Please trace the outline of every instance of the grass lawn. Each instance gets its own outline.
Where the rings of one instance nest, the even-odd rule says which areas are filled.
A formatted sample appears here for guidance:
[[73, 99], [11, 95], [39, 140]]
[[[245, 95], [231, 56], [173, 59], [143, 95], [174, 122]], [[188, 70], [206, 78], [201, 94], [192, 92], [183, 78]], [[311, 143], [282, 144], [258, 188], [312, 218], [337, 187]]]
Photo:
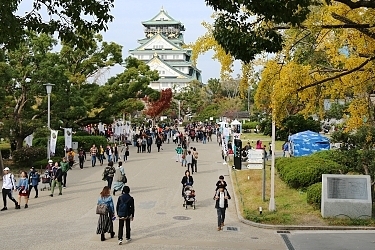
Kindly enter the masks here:
[[[239, 200], [240, 209], [244, 218], [259, 223], [279, 225], [297, 225], [320, 226], [336, 225], [365, 226], [375, 226], [375, 219], [370, 220], [328, 219], [322, 219], [319, 208], [318, 211], [306, 202], [306, 193], [301, 191], [289, 188], [276, 174], [275, 179], [275, 194], [276, 212], [269, 212], [268, 209], [270, 194], [270, 164], [266, 165], [266, 201], [262, 202], [262, 170], [245, 170], [237, 171], [233, 170], [232, 174], [235, 191]], [[263, 213], [259, 214], [259, 207], [262, 207]]]
[[0, 150], [6, 149], [10, 149], [10, 143], [6, 142], [0, 142]]
[[[241, 137], [243, 148], [247, 143], [249, 141], [251, 146], [254, 148], [255, 148], [257, 139], [258, 140], [261, 140], [263, 144], [267, 146], [266, 149], [269, 150], [269, 143], [271, 143], [272, 139], [270, 136], [266, 136], [260, 133], [259, 134], [253, 133], [244, 133], [240, 135], [242, 136]], [[284, 142], [285, 141], [276, 141], [275, 143], [275, 147], [276, 151], [282, 151], [282, 146]]]

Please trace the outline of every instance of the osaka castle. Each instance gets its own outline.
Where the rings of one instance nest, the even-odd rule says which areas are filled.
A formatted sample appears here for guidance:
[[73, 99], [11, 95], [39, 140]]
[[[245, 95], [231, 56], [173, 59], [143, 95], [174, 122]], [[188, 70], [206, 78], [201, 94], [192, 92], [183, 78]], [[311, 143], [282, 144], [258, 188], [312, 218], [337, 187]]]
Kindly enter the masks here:
[[185, 46], [183, 32], [185, 31], [185, 27], [181, 22], [174, 19], [162, 8], [158, 14], [150, 20], [143, 22], [145, 38], [138, 40], [139, 46], [133, 50], [129, 50], [130, 55], [144, 62], [149, 66], [151, 70], [157, 70], [159, 74], [160, 78], [158, 81], [149, 83], [151, 88], [158, 90], [169, 88], [178, 90], [188, 85], [189, 82], [193, 80], [197, 80], [201, 83], [201, 71], [194, 66], [191, 60], [192, 49], [182, 47]]

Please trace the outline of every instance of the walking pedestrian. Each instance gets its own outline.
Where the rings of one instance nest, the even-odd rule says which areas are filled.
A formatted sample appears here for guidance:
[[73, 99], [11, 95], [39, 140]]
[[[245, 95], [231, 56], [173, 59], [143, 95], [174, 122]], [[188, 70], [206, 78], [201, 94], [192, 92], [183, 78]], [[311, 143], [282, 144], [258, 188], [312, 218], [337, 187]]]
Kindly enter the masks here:
[[142, 140], [141, 135], [137, 140], [137, 153], [141, 153], [142, 147]]
[[113, 147], [113, 153], [114, 157], [113, 155], [114, 160], [112, 160], [116, 163], [117, 163], [119, 159], [119, 155], [118, 148], [117, 144], [115, 143]]
[[197, 166], [198, 156], [198, 152], [194, 146], [192, 153], [192, 169], [195, 168], [192, 171], [193, 174], [193, 171], [197, 172]]
[[100, 145], [99, 150], [99, 160], [101, 167], [103, 164], [103, 162], [105, 158], [104, 157], [104, 149], [102, 145]]
[[21, 202], [21, 198], [24, 197], [25, 203], [25, 209], [28, 208], [29, 187], [29, 182], [27, 174], [25, 171], [22, 171], [21, 173], [21, 177], [17, 186], [17, 190], [19, 191], [18, 198], [18, 205], [16, 208], [16, 209], [20, 209]]
[[131, 234], [130, 221], [134, 220], [135, 207], [134, 206], [134, 199], [130, 194], [130, 190], [129, 186], [124, 186], [123, 191], [122, 189], [122, 194], [118, 199], [116, 208], [117, 214], [119, 218], [119, 223], [118, 240], [119, 240], [118, 244], [121, 245], [123, 242], [123, 231], [124, 225], [125, 223], [126, 235], [126, 241], [129, 242], [131, 241]]
[[182, 187], [182, 197], [184, 197], [184, 188], [187, 186], [192, 186], [194, 183], [193, 177], [190, 175], [190, 171], [188, 170], [186, 170], [184, 175], [181, 181]]
[[122, 153], [125, 149], [124, 156], [124, 161], [125, 163], [128, 159], [129, 153], [129, 146], [127, 145], [124, 146], [126, 147], [121, 150]]
[[96, 163], [96, 159], [98, 152], [98, 150], [95, 144], [94, 143], [90, 149], [90, 153], [92, 165], [92, 167], [95, 167]]
[[105, 186], [100, 194], [100, 197], [98, 198], [97, 205], [101, 204], [105, 204], [107, 207], [107, 212], [104, 214], [100, 214], [98, 221], [96, 233], [101, 235], [101, 241], [105, 241], [105, 233], [110, 233], [112, 239], [113, 237], [114, 239], [115, 234], [113, 230], [113, 222], [112, 218], [114, 217], [114, 205], [113, 200], [110, 194], [110, 187], [106, 186]]
[[162, 140], [160, 136], [158, 134], [155, 142], [157, 146], [158, 150], [159, 153], [160, 151], [160, 149], [162, 144]]
[[56, 186], [57, 185], [59, 189], [59, 195], [62, 195], [62, 179], [63, 173], [61, 168], [58, 163], [59, 162], [55, 162], [55, 165], [52, 171], [53, 171], [52, 177], [53, 176], [51, 188], [51, 192], [50, 196], [53, 197], [54, 193], [54, 190]]
[[3, 179], [2, 192], [3, 204], [4, 206], [0, 211], [4, 211], [7, 210], [7, 197], [15, 203], [15, 207], [17, 210], [19, 205], [18, 202], [13, 198], [12, 194], [12, 190], [16, 190], [16, 184], [14, 176], [11, 172], [10, 174], [10, 170], [7, 166], [3, 171], [4, 172]]
[[60, 165], [62, 173], [62, 182], [63, 188], [66, 188], [67, 176], [67, 174], [70, 168], [70, 161], [69, 163], [67, 162], [65, 157], [63, 157], [61, 163], [60, 161]]
[[151, 136], [148, 136], [147, 139], [147, 152], [150, 153], [151, 153], [151, 146], [153, 141]]
[[141, 141], [142, 147], [142, 153], [146, 152], [147, 140], [145, 136], [142, 136], [142, 143]]
[[192, 163], [193, 161], [193, 154], [192, 156], [190, 149], [187, 153], [186, 157], [186, 161], [187, 169], [188, 171], [191, 167], [191, 171], [193, 175], [193, 171], [194, 172]]
[[217, 210], [217, 214], [218, 226], [217, 230], [220, 231], [224, 225], [226, 208], [228, 207], [228, 200], [230, 196], [229, 197], [228, 192], [223, 185], [220, 184], [218, 187], [219, 188], [215, 193], [214, 199], [216, 200], [215, 207]]
[[115, 197], [115, 192], [118, 191], [122, 191], [123, 188], [127, 181], [127, 180], [126, 176], [125, 171], [122, 165], [122, 162], [120, 162], [119, 161], [118, 166], [116, 169], [115, 176], [115, 180], [113, 184], [113, 194]]
[[33, 166], [30, 170], [29, 175], [29, 186], [30, 184], [29, 191], [29, 198], [30, 196], [31, 191], [34, 187], [36, 194], [34, 198], [38, 198], [38, 185], [40, 181], [40, 176], [38, 172], [37, 171], [36, 172], [34, 167]]
[[112, 161], [112, 157], [113, 153], [112, 149], [110, 145], [107, 145], [106, 150], [107, 157], [108, 161], [108, 163]]
[[176, 153], [176, 162], [182, 162], [182, 156], [183, 150], [180, 144], [177, 145], [179, 146], [175, 149]]
[[116, 170], [113, 166], [113, 162], [111, 160], [108, 164], [108, 166], [104, 169], [103, 176], [103, 180], [106, 181], [107, 181], [108, 187], [111, 188], [112, 186], [113, 178], [116, 172]]
[[72, 148], [70, 148], [68, 153], [67, 156], [68, 161], [69, 165], [69, 167], [71, 170], [74, 163], [74, 160], [75, 154]]
[[84, 162], [86, 159], [86, 153], [82, 147], [81, 147], [78, 153], [78, 156], [80, 169], [83, 169]]
[[52, 172], [54, 165], [52, 160], [49, 160], [47, 165], [46, 167], [46, 171], [48, 171], [48, 174], [50, 178], [49, 186], [51, 187], [52, 179]]

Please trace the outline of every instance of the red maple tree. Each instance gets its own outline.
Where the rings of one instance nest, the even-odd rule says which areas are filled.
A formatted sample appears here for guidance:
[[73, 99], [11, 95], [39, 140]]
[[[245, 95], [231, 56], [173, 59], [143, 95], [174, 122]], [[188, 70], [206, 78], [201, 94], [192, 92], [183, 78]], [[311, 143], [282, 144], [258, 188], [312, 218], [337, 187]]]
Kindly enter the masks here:
[[151, 101], [148, 97], [147, 102], [147, 108], [145, 112], [145, 114], [149, 116], [153, 119], [160, 115], [161, 113], [170, 107], [172, 99], [172, 94], [173, 96], [172, 89], [170, 88], [162, 90], [161, 89], [160, 95], [158, 100], [154, 101]]

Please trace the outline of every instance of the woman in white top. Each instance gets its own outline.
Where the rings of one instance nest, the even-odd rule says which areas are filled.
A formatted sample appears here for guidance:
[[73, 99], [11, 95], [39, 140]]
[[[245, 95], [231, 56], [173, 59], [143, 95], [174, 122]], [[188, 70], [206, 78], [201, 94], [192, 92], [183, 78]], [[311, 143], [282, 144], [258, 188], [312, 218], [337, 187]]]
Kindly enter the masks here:
[[[190, 149], [187, 153], [186, 158], [186, 160], [187, 170], [191, 171], [189, 169], [190, 167], [193, 171], [192, 167], [192, 163], [193, 157], [192, 159], [193, 155], [191, 153]], [[192, 173], [193, 175], [193, 172]]]

